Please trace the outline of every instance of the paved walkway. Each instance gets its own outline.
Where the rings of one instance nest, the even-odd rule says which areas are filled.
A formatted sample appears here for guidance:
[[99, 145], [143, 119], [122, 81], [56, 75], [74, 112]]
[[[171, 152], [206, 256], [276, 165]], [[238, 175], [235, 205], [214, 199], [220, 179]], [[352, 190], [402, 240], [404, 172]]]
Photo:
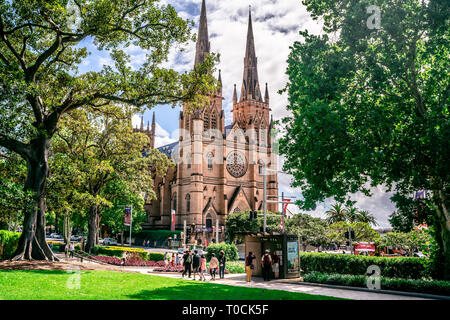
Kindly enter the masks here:
[[[256, 288], [297, 292], [314, 295], [319, 295], [356, 300], [427, 300], [427, 299], [415, 297], [378, 293], [365, 292], [348, 289], [342, 289], [328, 288], [301, 284], [289, 283], [285, 280], [273, 280], [269, 282], [264, 282], [262, 278], [255, 277], [249, 285], [246, 281], [246, 276], [241, 274], [234, 275], [226, 275], [225, 279], [213, 281], [206, 281], [211, 283], [235, 286]], [[149, 273], [149, 269], [126, 267], [125, 270], [139, 272], [145, 274], [181, 279], [181, 274], [157, 273]]]

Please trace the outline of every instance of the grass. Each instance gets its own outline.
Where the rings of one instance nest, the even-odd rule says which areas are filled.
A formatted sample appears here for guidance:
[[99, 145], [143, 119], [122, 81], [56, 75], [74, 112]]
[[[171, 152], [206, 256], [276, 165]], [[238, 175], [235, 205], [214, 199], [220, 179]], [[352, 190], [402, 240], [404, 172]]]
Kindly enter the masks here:
[[[135, 273], [108, 271], [83, 271], [79, 274], [62, 271], [28, 270], [26, 271], [0, 271], [0, 300], [142, 300], [276, 300], [339, 300], [337, 298], [299, 293], [222, 285], [190, 281]], [[78, 275], [80, 287], [76, 288]]]

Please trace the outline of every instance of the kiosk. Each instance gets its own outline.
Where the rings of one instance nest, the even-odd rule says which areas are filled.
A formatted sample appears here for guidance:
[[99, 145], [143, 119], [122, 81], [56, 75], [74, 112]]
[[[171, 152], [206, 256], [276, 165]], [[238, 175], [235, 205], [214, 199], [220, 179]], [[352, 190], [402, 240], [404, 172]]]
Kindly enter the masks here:
[[[247, 233], [245, 236], [245, 257], [251, 251], [255, 256], [253, 275], [256, 276], [262, 276], [262, 271], [261, 260], [265, 250], [269, 250], [271, 258], [275, 252], [280, 258], [280, 262], [279, 279], [285, 279], [300, 278], [300, 264], [299, 243], [297, 235], [292, 235], [276, 233]], [[274, 279], [274, 273], [270, 279]]]

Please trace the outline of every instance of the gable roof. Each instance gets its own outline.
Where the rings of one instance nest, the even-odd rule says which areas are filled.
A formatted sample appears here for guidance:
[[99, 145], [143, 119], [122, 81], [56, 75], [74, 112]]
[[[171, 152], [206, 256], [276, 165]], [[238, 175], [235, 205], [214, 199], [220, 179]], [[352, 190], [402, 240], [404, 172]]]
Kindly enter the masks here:
[[243, 186], [240, 186], [236, 188], [232, 196], [228, 205], [228, 212], [230, 212], [231, 208], [232, 208], [241, 190], [247, 203], [249, 208], [251, 209], [250, 201], [249, 200], [245, 192], [242, 187]]

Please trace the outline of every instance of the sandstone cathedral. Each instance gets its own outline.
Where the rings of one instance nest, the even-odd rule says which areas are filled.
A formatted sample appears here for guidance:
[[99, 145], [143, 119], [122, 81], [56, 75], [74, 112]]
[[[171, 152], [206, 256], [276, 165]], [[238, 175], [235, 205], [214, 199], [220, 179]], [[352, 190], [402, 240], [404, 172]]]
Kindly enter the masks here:
[[[157, 199], [144, 205], [148, 216], [148, 222], [143, 225], [144, 229], [151, 230], [160, 229], [169, 230], [173, 224], [177, 230], [183, 230], [185, 221], [191, 233], [188, 242], [206, 245], [215, 239], [214, 230], [219, 226], [219, 241], [224, 241], [224, 227], [227, 216], [237, 212], [252, 210], [263, 210], [264, 173], [266, 172], [267, 199], [278, 200], [277, 158], [272, 149], [272, 138], [270, 134], [273, 126], [273, 120], [270, 113], [268, 88], [265, 84], [265, 95], [261, 95], [251, 15], [249, 11], [249, 17], [242, 86], [239, 97], [235, 85], [233, 95], [232, 124], [225, 126], [225, 116], [223, 108], [222, 83], [220, 71], [218, 76], [219, 88], [209, 99], [209, 103], [200, 110], [189, 111], [185, 105], [179, 116], [180, 137], [178, 142], [158, 148], [160, 152], [164, 153], [176, 163], [175, 168], [170, 168], [166, 176], [162, 177], [154, 176]], [[201, 63], [210, 52], [210, 47], [205, 0], [202, 3], [194, 66]], [[155, 115], [153, 115], [152, 128], [148, 125], [146, 131], [141, 121], [141, 128], [135, 130], [147, 134], [150, 139], [150, 147], [154, 149], [155, 137]], [[267, 203], [267, 211], [277, 211], [278, 207], [277, 203]]]

